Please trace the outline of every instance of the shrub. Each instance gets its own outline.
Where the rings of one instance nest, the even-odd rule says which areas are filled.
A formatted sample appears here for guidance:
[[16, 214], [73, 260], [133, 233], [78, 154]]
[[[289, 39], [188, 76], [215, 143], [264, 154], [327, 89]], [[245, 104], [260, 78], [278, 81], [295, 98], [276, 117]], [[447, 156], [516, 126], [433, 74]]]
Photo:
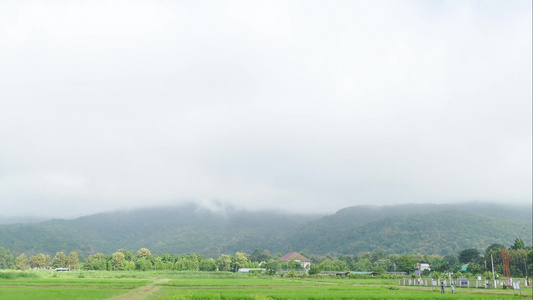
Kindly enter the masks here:
[[298, 274], [293, 270], [292, 270], [288, 272], [287, 275], [288, 278], [293, 278]]
[[40, 277], [36, 274], [31, 272], [13, 272], [10, 271], [6, 272], [0, 272], [0, 279], [7, 279], [26, 278], [36, 278]]
[[311, 265], [309, 271], [309, 275], [313, 275], [318, 274], [320, 273], [320, 269], [319, 266], [315, 265]]

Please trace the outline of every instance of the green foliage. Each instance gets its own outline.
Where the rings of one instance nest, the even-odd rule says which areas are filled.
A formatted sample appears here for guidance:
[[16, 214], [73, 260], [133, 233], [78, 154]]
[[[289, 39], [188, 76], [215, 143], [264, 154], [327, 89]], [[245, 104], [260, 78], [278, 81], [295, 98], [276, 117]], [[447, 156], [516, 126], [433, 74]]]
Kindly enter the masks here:
[[6, 249], [2, 247], [0, 247], [0, 269], [7, 269], [12, 268], [15, 262], [15, 258], [14, 257], [9, 250]]
[[135, 268], [136, 270], [145, 271], [153, 270], [153, 266], [151, 261], [143, 257], [142, 257], [135, 262]]
[[11, 279], [26, 278], [36, 278], [40, 277], [36, 274], [32, 272], [17, 272], [4, 271], [0, 272], [0, 279], [8, 279], [13, 280]]
[[250, 261], [257, 262], [265, 262], [269, 260], [271, 256], [270, 251], [268, 250], [255, 249], [250, 256]]
[[245, 267], [248, 262], [248, 259], [245, 253], [238, 252], [237, 251], [235, 255], [232, 259], [232, 270], [237, 271], [238, 271], [239, 268], [241, 268]]
[[62, 252], [57, 252], [53, 259], [52, 258], [51, 266], [54, 268], [63, 268], [68, 267], [67, 259], [66, 255]]
[[459, 207], [443, 205], [408, 205], [384, 207], [359, 206], [347, 208], [339, 211], [333, 215], [322, 218], [296, 230], [288, 235], [282, 243], [287, 251], [296, 247], [311, 253], [318, 254], [334, 253], [344, 254], [371, 251], [385, 250], [390, 253], [407, 254], [415, 252], [448, 255], [467, 248], [484, 249], [488, 242], [502, 241], [511, 243], [510, 236], [531, 236], [532, 227], [531, 216], [527, 217], [521, 210], [512, 211], [522, 216], [519, 220], [513, 220], [506, 217], [501, 212], [509, 209], [496, 206], [488, 205], [482, 208], [472, 204]]
[[313, 275], [321, 273], [320, 272], [320, 270], [319, 266], [312, 264], [310, 267], [310, 268], [308, 272], [309, 275]]
[[114, 270], [122, 270], [124, 269], [124, 265], [125, 257], [123, 252], [116, 251], [112, 256], [112, 260], [111, 258], [113, 269]]
[[150, 250], [146, 248], [142, 248], [138, 251], [137, 256], [138, 259], [143, 258], [147, 258], [152, 255], [151, 254]]
[[208, 259], [201, 260], [199, 266], [200, 271], [216, 271], [217, 267], [216, 261], [212, 258], [206, 258]]
[[439, 264], [437, 264], [432, 266], [432, 270], [436, 271], [437, 272], [448, 272], [453, 270], [453, 269], [448, 262], [443, 262]]
[[414, 271], [415, 269], [416, 262], [411, 256], [405, 255], [403, 255], [398, 259], [397, 264], [398, 270], [402, 272], [410, 273]]
[[231, 256], [224, 254], [223, 254], [216, 260], [217, 268], [220, 271], [229, 271], [231, 270], [231, 266], [232, 260]]
[[25, 270], [27, 267], [28, 261], [27, 256], [23, 253], [16, 258], [14, 268], [18, 270]]
[[384, 270], [393, 271], [393, 263], [390, 259], [384, 258], [380, 259], [378, 259], [375, 263], [374, 261], [374, 266], [377, 267], [384, 269]]
[[84, 268], [87, 270], [105, 270], [107, 269], [107, 265], [106, 260], [104, 254], [100, 253], [88, 256], [86, 260], [85, 261]]
[[510, 249], [515, 250], [525, 249], [525, 245], [523, 241], [524, 240], [522, 240], [518, 238], [516, 238], [514, 243], [511, 247]]
[[297, 273], [293, 270], [289, 271], [286, 275], [286, 277], [291, 278], [292, 278], [296, 277]]
[[278, 261], [272, 260], [267, 263], [266, 263], [265, 267], [268, 275], [272, 275], [276, 274], [280, 269], [281, 271], [281, 265]]
[[50, 257], [47, 255], [40, 253], [40, 254], [30, 257], [29, 262], [31, 268], [38, 269], [43, 269], [47, 268], [50, 264]]
[[485, 250], [485, 255], [489, 255], [495, 253], [501, 253], [501, 250], [503, 250], [507, 248], [503, 245], [498, 243], [494, 243]]
[[459, 262], [462, 263], [466, 264], [467, 263], [474, 263], [478, 261], [480, 257], [480, 254], [478, 250], [476, 249], [465, 249], [459, 252]]
[[[214, 258], [224, 253], [246, 252], [251, 254], [249, 261], [268, 261], [272, 256], [269, 251], [286, 253], [298, 249], [323, 256], [328, 253], [353, 254], [371, 252], [374, 257], [367, 258], [373, 264], [383, 257], [383, 252], [404, 254], [423, 253], [443, 255], [457, 253], [460, 249], [473, 248], [482, 250], [490, 243], [512, 244], [515, 236], [524, 236], [524, 244], [531, 244], [531, 234], [532, 229], [531, 214], [527, 215], [528, 210], [491, 205], [465, 204], [460, 207], [449, 205], [409, 205], [382, 207], [363, 206], [349, 207], [327, 217], [276, 214], [269, 212], [252, 213], [228, 210], [227, 217], [202, 210], [193, 205], [175, 208], [134, 210], [129, 212], [104, 213], [72, 220], [53, 220], [37, 224], [17, 225], [0, 225], [0, 244], [14, 253], [25, 253], [29, 256], [41, 253], [52, 255], [62, 251], [75, 251], [82, 257], [94, 254], [94, 250], [112, 254], [119, 248], [136, 249], [148, 246], [155, 253], [190, 253], [197, 252]], [[134, 261], [137, 254], [124, 250], [125, 260]], [[350, 268], [356, 262], [339, 258], [347, 263]], [[145, 258], [151, 255], [142, 253]], [[515, 220], [507, 218], [512, 215]], [[316, 264], [322, 263], [313, 259]]]
[[77, 252], [72, 251], [69, 255], [67, 260], [68, 264], [68, 268], [70, 269], [74, 269], [78, 268], [79, 262], [79, 257]]

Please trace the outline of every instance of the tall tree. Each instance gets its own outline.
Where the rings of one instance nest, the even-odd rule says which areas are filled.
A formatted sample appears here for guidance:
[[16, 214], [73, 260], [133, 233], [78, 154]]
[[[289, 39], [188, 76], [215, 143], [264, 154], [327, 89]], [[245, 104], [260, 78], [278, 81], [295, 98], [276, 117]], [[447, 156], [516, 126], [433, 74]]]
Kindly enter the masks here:
[[270, 250], [267, 250], [255, 249], [250, 256], [249, 259], [252, 262], [257, 262], [268, 261], [271, 255], [269, 251]]
[[416, 266], [416, 262], [411, 256], [407, 255], [404, 255], [400, 256], [397, 262], [397, 265], [398, 271], [405, 272], [409, 273], [415, 270]]
[[25, 270], [27, 268], [28, 260], [27, 262], [27, 257], [25, 253], [22, 253], [16, 258], [15, 263], [15, 269], [21, 270]]
[[503, 250], [507, 248], [503, 245], [498, 243], [496, 243], [491, 245], [485, 250], [485, 254], [487, 254], [493, 252], [501, 253], [501, 250]]
[[78, 253], [73, 251], [72, 253], [71, 251], [68, 257], [68, 268], [70, 269], [74, 269], [78, 268], [79, 260]]
[[124, 254], [125, 260], [130, 261], [134, 261], [135, 259], [135, 255], [132, 251], [124, 249], [119, 249], [118, 252], [122, 252]]
[[237, 252], [236, 253], [233, 260], [233, 269], [234, 271], [238, 271], [239, 268], [241, 268], [245, 267], [248, 262], [248, 259], [245, 253]]
[[11, 268], [14, 264], [15, 260], [14, 256], [12, 255], [10, 251], [2, 247], [0, 247], [0, 269], [7, 269]]
[[113, 269], [114, 270], [122, 270], [123, 268], [123, 263], [125, 260], [125, 258], [124, 253], [117, 251], [112, 256], [112, 260], [111, 258]]
[[31, 268], [42, 269], [44, 269], [48, 267], [50, 263], [49, 256], [41, 253], [40, 254], [30, 257], [29, 263]]
[[468, 263], [474, 263], [478, 261], [480, 257], [480, 254], [478, 250], [476, 249], [470, 248], [472, 249], [465, 249], [459, 252], [459, 262], [467, 264]]
[[231, 266], [232, 260], [231, 256], [226, 254], [222, 254], [216, 261], [217, 267], [219, 271], [229, 271], [231, 270]]
[[522, 240], [518, 238], [516, 238], [514, 243], [511, 247], [512, 251], [513, 250], [525, 249], [525, 245], [523, 241], [524, 240]]
[[62, 252], [57, 252], [55, 256], [52, 260], [52, 267], [55, 268], [62, 268], [67, 266], [67, 259], [66, 255]]
[[150, 250], [146, 248], [142, 248], [138, 251], [137, 256], [138, 259], [143, 258], [147, 258], [152, 255], [151, 254]]
[[84, 268], [88, 270], [105, 270], [107, 269], [105, 255], [101, 253], [97, 253], [89, 256], [86, 258]]

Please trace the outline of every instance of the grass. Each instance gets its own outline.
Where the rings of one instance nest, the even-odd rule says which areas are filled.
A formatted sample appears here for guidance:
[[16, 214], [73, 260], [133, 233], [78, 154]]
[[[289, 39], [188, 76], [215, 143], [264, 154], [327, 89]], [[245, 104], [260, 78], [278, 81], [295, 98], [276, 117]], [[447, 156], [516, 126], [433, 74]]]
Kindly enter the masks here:
[[119, 299], [155, 299], [162, 300], [185, 299], [310, 299], [481, 299], [532, 299], [532, 288], [523, 288], [521, 297], [517, 291], [497, 289], [456, 288], [456, 294], [452, 295], [448, 287], [445, 294], [441, 295], [439, 287], [426, 287], [398, 286], [398, 279], [351, 279], [343, 277], [323, 276], [316, 278], [287, 278], [264, 276], [250, 276], [245, 274], [180, 272], [160, 271], [149, 272], [103, 271], [61, 272], [51, 271], [0, 271], [0, 299], [104, 299], [118, 295]]
[[512, 293], [502, 293], [486, 292], [481, 294], [476, 291], [476, 293], [462, 291], [453, 295], [449, 293], [440, 295], [440, 291], [434, 290], [430, 288], [407, 288], [392, 289], [389, 287], [375, 287], [369, 286], [353, 287], [345, 286], [323, 287], [325, 286], [313, 287], [304, 286], [296, 287], [285, 287], [267, 288], [263, 287], [231, 288], [213, 288], [207, 289], [203, 288], [185, 289], [162, 289], [155, 299], [161, 300], [188, 299], [274, 299], [278, 300], [287, 299], [383, 299], [520, 299], [520, 296], [516, 296]]
[[59, 300], [63, 299], [67, 300], [76, 299], [82, 300], [103, 299], [125, 292], [123, 289], [113, 289], [91, 288], [85, 288], [83, 289], [77, 288], [12, 288], [0, 287], [0, 299], [22, 299]]
[[142, 273], [134, 274], [121, 274], [127, 276], [116, 276], [120, 274], [111, 272], [60, 272], [44, 270], [36, 271], [4, 271], [0, 272], [0, 299], [78, 299], [82, 300], [95, 299], [104, 299], [147, 284], [152, 281]]
[[0, 279], [9, 279], [28, 278], [37, 278], [41, 277], [37, 274], [33, 272], [17, 271], [3, 271], [5, 272], [0, 272]]

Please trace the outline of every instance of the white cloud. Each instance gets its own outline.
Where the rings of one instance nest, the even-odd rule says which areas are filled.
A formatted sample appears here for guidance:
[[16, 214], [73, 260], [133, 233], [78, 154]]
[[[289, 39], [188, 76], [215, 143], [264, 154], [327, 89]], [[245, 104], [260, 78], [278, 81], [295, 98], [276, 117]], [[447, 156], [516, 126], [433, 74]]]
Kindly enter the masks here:
[[[0, 11], [0, 45], [0, 78], [0, 199], [9, 199], [6, 214], [20, 212], [20, 205], [53, 214], [58, 206], [72, 215], [118, 208], [196, 200], [215, 209], [220, 202], [251, 209], [270, 208], [331, 212], [344, 206], [364, 203], [447, 202], [478, 199], [518, 202], [531, 201], [531, 3], [514, 2], [493, 7], [465, 3], [345, 2], [330, 4], [307, 2], [277, 2], [177, 3], [161, 1], [117, 2], [115, 1], [2, 4]], [[75, 207], [65, 206], [69, 199], [77, 203]], [[46, 202], [46, 209], [39, 206], [37, 200]]]
[[61, 1], [53, 3], [31, 2], [21, 5], [15, 10], [15, 14], [8, 19], [14, 20], [3, 28], [4, 35], [13, 40], [37, 40], [44, 43], [62, 40], [78, 40], [99, 41], [111, 38], [120, 39], [135, 37], [142, 37], [167, 31], [171, 27], [176, 26], [177, 21], [175, 15], [163, 5], [153, 1]]
[[249, 29], [258, 34], [262, 34], [277, 37], [286, 38], [290, 37], [293, 32], [290, 11], [290, 1], [262, 1], [230, 0], [226, 2], [225, 16], [230, 20], [238, 25], [242, 26]]

